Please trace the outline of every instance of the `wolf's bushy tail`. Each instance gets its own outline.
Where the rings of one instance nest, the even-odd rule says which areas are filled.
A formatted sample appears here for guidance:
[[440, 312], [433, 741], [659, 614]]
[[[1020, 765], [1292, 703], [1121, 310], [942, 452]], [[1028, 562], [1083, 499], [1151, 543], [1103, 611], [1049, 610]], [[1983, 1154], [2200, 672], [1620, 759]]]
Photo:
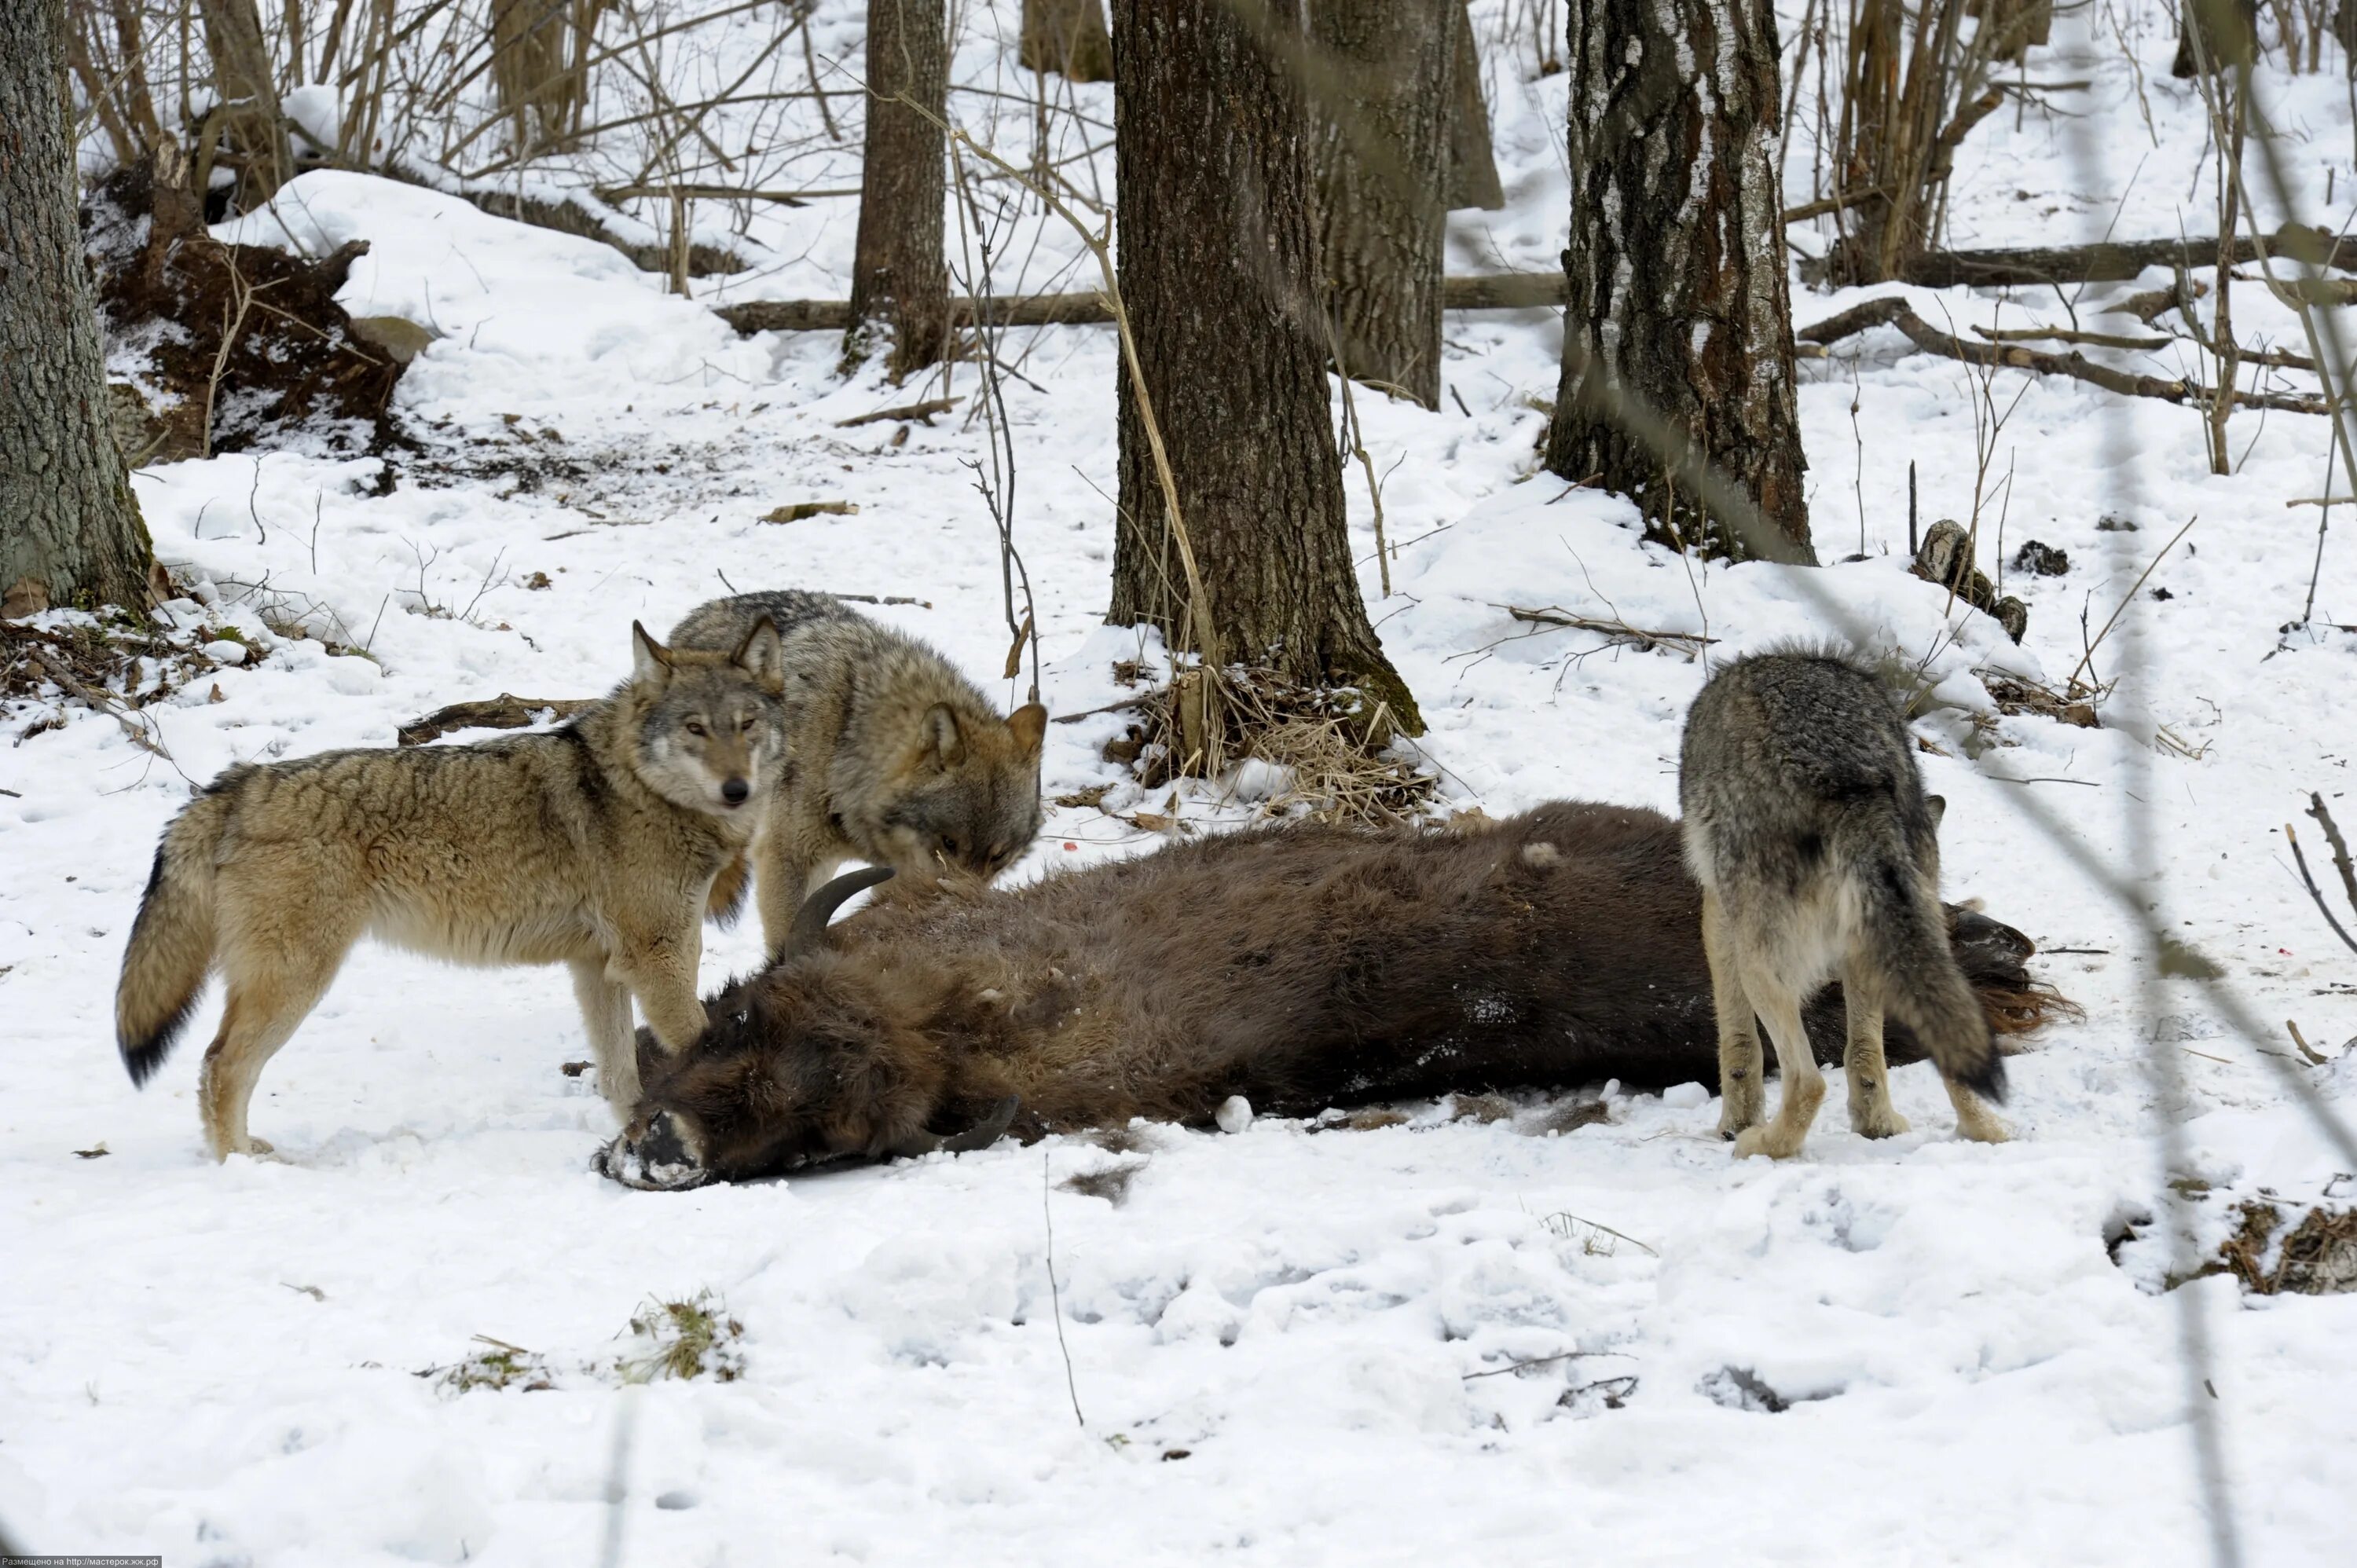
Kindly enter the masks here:
[[2005, 1098], [2005, 1066], [1981, 1000], [1955, 961], [1935, 886], [1921, 872], [1896, 823], [1884, 820], [1860, 834], [1864, 841], [1852, 863], [1864, 918], [1863, 939], [1878, 977], [1882, 1007], [1910, 1026], [1943, 1076], [1996, 1102]]
[[214, 894], [217, 851], [233, 807], [233, 792], [222, 789], [227, 779], [174, 819], [157, 847], [151, 875], [125, 952], [116, 999], [117, 1040], [124, 1064], [135, 1084], [143, 1084], [163, 1062], [192, 1011], [212, 963], [216, 944]]

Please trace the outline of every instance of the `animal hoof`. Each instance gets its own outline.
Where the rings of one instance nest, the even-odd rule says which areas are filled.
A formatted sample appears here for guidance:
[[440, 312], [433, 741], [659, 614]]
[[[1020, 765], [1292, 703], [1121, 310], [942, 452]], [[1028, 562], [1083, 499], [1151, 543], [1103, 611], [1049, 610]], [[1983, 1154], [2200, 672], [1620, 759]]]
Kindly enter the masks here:
[[598, 1152], [595, 1166], [602, 1175], [639, 1190], [679, 1191], [698, 1187], [710, 1180], [710, 1174], [696, 1160], [668, 1112], [657, 1112], [638, 1139], [633, 1142], [627, 1133], [616, 1137]]

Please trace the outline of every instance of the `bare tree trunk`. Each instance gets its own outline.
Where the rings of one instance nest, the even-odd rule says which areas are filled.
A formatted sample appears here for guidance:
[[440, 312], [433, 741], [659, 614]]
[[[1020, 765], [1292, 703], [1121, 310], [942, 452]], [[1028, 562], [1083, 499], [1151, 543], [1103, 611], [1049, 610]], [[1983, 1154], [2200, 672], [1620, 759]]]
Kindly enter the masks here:
[[[1383, 703], [1389, 725], [1418, 735], [1422, 719], [1369, 624], [1351, 556], [1326, 371], [1328, 333], [1315, 295], [1307, 119], [1298, 81], [1254, 42], [1258, 28], [1287, 37], [1284, 9], [1227, 0], [1117, 0], [1114, 19], [1120, 287], [1224, 659], [1274, 669], [1299, 682], [1357, 686], [1369, 721]], [[1174, 648], [1193, 648], [1184, 580], [1133, 387], [1124, 376], [1119, 392], [1120, 514], [1109, 621], [1159, 627]]]
[[2257, 0], [2178, 0], [2179, 17], [2179, 47], [2170, 70], [2175, 79], [2190, 79], [2206, 69], [2212, 73], [2255, 62], [2257, 51], [2256, 26]]
[[52, 606], [114, 604], [139, 610], [148, 604], [152, 549], [111, 431], [100, 339], [77, 218], [77, 181], [65, 81], [68, 21], [64, 0], [17, 0], [0, 8], [0, 615], [21, 617]]
[[[240, 163], [237, 203], [241, 210], [252, 210], [265, 203], [295, 172], [291, 145], [276, 90], [274, 76], [255, 0], [198, 0], [221, 102], [207, 122], [213, 124]], [[209, 135], [199, 150], [199, 166], [210, 169], [217, 154]]]
[[1098, 82], [1113, 80], [1112, 48], [1101, 0], [1023, 0], [1020, 28], [1019, 60], [1024, 67], [1044, 73], [1058, 72], [1075, 81]]
[[1501, 209], [1506, 205], [1494, 158], [1491, 122], [1483, 91], [1479, 52], [1466, 4], [1458, 4], [1452, 25], [1454, 59], [1448, 136], [1448, 168], [1446, 205], [1451, 211], [1463, 209]]
[[1545, 453], [1549, 469], [1576, 482], [1593, 478], [1640, 503], [1650, 537], [1740, 559], [1756, 553], [1725, 517], [1708, 517], [1650, 444], [1633, 438], [1620, 415], [1625, 399], [1641, 400], [1696, 455], [1738, 482], [1782, 542], [1777, 554], [1810, 561], [1777, 160], [1778, 52], [1771, 0], [1569, 0], [1569, 58], [1576, 83], [1570, 107], [1571, 244], [1564, 258], [1569, 286], [1562, 382]]
[[587, 93], [587, 67], [604, 0], [491, 0], [492, 53], [491, 72], [500, 104], [512, 122], [512, 144], [519, 157], [566, 149], [577, 134]]
[[1440, 394], [1441, 285], [1455, 50], [1452, 25], [1462, 19], [1463, 0], [1310, 0], [1310, 28], [1325, 66], [1311, 81], [1311, 138], [1318, 179], [1317, 221], [1327, 299], [1345, 367], [1353, 377], [1398, 387], [1428, 408], [1438, 408]]
[[845, 338], [846, 370], [872, 352], [872, 322], [889, 322], [895, 335], [888, 369], [895, 380], [940, 361], [948, 340], [948, 281], [943, 248], [947, 37], [944, 0], [868, 0], [866, 132], [851, 296], [853, 325]]

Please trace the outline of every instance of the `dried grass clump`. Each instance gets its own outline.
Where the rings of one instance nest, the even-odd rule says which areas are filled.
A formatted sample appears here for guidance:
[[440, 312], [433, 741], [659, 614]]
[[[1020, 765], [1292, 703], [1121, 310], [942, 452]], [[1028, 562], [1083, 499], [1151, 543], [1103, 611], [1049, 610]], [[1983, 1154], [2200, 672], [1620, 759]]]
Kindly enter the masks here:
[[707, 1376], [716, 1381], [733, 1381], [743, 1373], [742, 1323], [726, 1314], [725, 1305], [707, 1290], [686, 1301], [651, 1301], [630, 1318], [630, 1327], [635, 1342], [621, 1357], [618, 1369], [623, 1382], [645, 1382], [665, 1378], [690, 1380]]
[[2258, 1294], [2319, 1294], [2357, 1292], [2357, 1210], [2313, 1208], [2278, 1241], [2275, 1239], [2284, 1221], [2283, 1211], [2272, 1203], [2253, 1200], [2241, 1205], [2239, 1230], [2222, 1245], [2219, 1256], [2248, 1292]]
[[[1394, 729], [1379, 702], [1371, 714], [1356, 688], [1305, 686], [1267, 671], [1237, 666], [1226, 670], [1221, 693], [1232, 785], [1243, 778], [1251, 763], [1264, 764], [1263, 779], [1275, 783], [1261, 799], [1267, 815], [1305, 817], [1317, 822], [1387, 828], [1429, 821], [1434, 811], [1437, 781], [1394, 745]], [[1151, 789], [1201, 771], [1202, 747], [1190, 742], [1201, 725], [1192, 695], [1200, 690], [1200, 672], [1191, 672], [1135, 702], [1137, 717], [1126, 737], [1107, 746], [1108, 758], [1130, 763], [1139, 781]]]

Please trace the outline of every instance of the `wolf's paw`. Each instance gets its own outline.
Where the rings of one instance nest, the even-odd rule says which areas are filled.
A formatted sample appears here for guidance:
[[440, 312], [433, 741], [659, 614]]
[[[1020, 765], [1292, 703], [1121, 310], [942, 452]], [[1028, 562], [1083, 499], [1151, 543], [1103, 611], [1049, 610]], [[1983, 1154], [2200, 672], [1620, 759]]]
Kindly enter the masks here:
[[1885, 1100], [1874, 1104], [1851, 1103], [1850, 1121], [1853, 1130], [1862, 1136], [1872, 1139], [1881, 1139], [1903, 1134], [1910, 1130], [1910, 1122]]
[[1971, 1141], [1986, 1144], [2001, 1144], [2010, 1141], [2010, 1134], [2001, 1122], [1994, 1116], [1983, 1112], [1975, 1116], [1960, 1116], [1957, 1130], [1959, 1137]]
[[1717, 1125], [1717, 1135], [1724, 1141], [1734, 1140], [1746, 1131], [1760, 1125], [1766, 1120], [1765, 1093], [1754, 1076], [1751, 1080], [1722, 1087], [1722, 1113]]
[[624, 1133], [601, 1148], [595, 1159], [595, 1168], [610, 1178], [639, 1190], [679, 1191], [692, 1189], [711, 1180], [710, 1173], [700, 1164], [668, 1112], [657, 1112], [635, 1141]]
[[1760, 1125], [1763, 1116], [1758, 1107], [1743, 1107], [1730, 1100], [1724, 1108], [1717, 1128], [1717, 1134], [1722, 1141], [1734, 1141], [1746, 1132]]
[[1735, 1140], [1734, 1156], [1739, 1159], [1760, 1155], [1781, 1160], [1793, 1157], [1801, 1152], [1805, 1134], [1789, 1135], [1775, 1123], [1747, 1128]]

